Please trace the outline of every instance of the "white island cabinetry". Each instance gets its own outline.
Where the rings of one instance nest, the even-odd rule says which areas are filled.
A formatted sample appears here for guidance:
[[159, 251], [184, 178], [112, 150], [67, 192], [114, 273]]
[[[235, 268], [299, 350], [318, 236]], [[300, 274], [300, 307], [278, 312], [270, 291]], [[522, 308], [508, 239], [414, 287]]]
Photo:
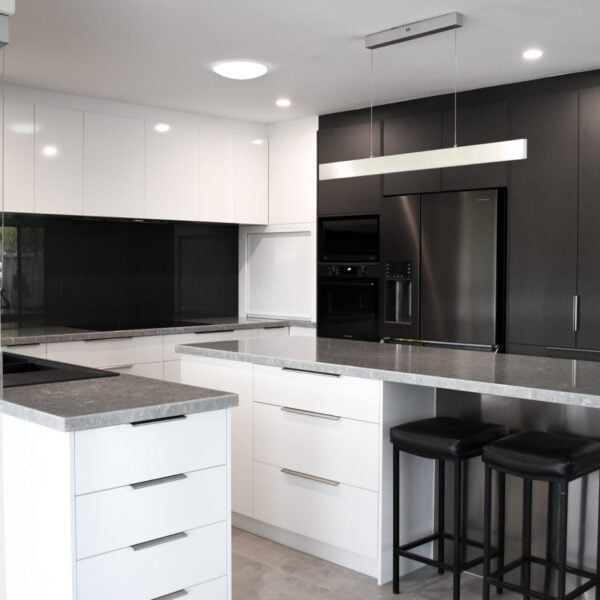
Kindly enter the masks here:
[[2, 416], [6, 553], [6, 598], [12, 600], [30, 600], [34, 598], [58, 598], [64, 600], [142, 600], [182, 596], [212, 600], [230, 600], [230, 570], [229, 411], [224, 409], [73, 432], [63, 432], [7, 415]]

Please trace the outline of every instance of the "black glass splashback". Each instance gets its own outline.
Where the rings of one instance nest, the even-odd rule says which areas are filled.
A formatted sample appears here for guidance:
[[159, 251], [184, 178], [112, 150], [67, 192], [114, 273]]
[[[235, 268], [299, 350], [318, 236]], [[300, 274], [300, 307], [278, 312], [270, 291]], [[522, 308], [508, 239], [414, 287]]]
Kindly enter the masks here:
[[182, 322], [217, 316], [236, 316], [238, 311], [238, 227], [233, 225], [147, 221], [135, 221], [7, 214], [3, 231], [4, 247], [4, 289], [2, 297], [2, 326], [54, 325], [105, 330], [138, 327], [174, 326]]

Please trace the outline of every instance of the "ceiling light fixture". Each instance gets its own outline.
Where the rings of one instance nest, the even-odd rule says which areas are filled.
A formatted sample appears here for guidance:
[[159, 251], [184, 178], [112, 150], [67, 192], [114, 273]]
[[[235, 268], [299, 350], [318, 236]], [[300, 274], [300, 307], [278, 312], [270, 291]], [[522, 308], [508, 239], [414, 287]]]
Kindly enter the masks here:
[[291, 102], [292, 101], [287, 98], [281, 98], [276, 101], [276, 105], [279, 107], [284, 108], [291, 106]]
[[59, 151], [57, 147], [52, 145], [49, 145], [42, 148], [42, 154], [47, 157], [54, 157], [58, 155]]
[[252, 139], [252, 144], [257, 145], [261, 145], [265, 142], [264, 141], [263, 139], [254, 139], [253, 141]]
[[171, 127], [169, 124], [165, 123], [159, 123], [154, 126], [155, 131], [161, 133], [165, 133], [169, 131], [170, 131]]
[[[463, 15], [455, 12], [376, 33], [365, 37], [365, 47], [371, 50], [371, 149], [370, 158], [319, 164], [319, 180], [326, 180], [453, 167], [527, 159], [527, 139], [521, 139], [458, 147], [457, 141], [457, 73], [456, 30], [463, 25]], [[452, 29], [455, 31], [454, 38], [454, 147], [426, 151], [375, 157], [373, 151], [373, 50]]]
[[226, 78], [238, 80], [245, 80], [254, 79], [265, 75], [269, 70], [266, 64], [249, 60], [231, 60], [229, 61], [223, 61], [216, 63], [212, 66], [212, 70], [217, 74]]
[[541, 49], [535, 48], [531, 48], [524, 51], [522, 57], [528, 60], [536, 60], [542, 57], [544, 53]]

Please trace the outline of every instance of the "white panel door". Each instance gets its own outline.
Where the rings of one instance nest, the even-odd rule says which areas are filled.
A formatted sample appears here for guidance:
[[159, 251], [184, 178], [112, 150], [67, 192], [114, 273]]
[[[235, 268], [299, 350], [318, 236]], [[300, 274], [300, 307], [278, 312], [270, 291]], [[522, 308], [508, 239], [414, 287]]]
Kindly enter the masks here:
[[144, 122], [140, 120], [85, 112], [84, 121], [84, 214], [117, 217], [144, 217]]
[[234, 188], [234, 152], [232, 136], [226, 131], [215, 129], [202, 129], [199, 136], [199, 220], [204, 221], [234, 223], [236, 219]]
[[8, 212], [34, 212], [34, 133], [35, 121], [33, 104], [15, 102], [7, 100], [5, 104], [5, 187], [4, 210]]
[[268, 224], [268, 144], [266, 140], [246, 135], [236, 134], [232, 136], [234, 153], [234, 170], [233, 174], [236, 215], [236, 222], [243, 224]]
[[39, 213], [81, 215], [83, 211], [83, 112], [74, 110], [40, 105], [36, 105], [35, 112], [35, 211]]
[[269, 224], [278, 224], [301, 223], [315, 221], [316, 217], [317, 158], [316, 151], [316, 131], [306, 133], [272, 137], [269, 141]]
[[198, 169], [199, 139], [198, 130], [193, 127], [170, 124], [169, 131], [156, 131], [156, 122], [146, 122], [145, 191], [145, 202], [144, 217], [149, 218], [180, 220], [197, 220], [199, 215], [198, 204]]

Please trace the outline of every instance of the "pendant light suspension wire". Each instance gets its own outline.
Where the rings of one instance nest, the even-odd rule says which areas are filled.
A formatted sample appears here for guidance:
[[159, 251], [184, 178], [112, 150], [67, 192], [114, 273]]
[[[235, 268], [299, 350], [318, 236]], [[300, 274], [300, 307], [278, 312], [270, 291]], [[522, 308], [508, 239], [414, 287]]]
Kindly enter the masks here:
[[457, 85], [458, 71], [457, 48], [457, 29], [454, 29], [454, 147], [457, 147]]
[[372, 159], [374, 155], [373, 150], [373, 51], [371, 48], [370, 53], [370, 156]]

